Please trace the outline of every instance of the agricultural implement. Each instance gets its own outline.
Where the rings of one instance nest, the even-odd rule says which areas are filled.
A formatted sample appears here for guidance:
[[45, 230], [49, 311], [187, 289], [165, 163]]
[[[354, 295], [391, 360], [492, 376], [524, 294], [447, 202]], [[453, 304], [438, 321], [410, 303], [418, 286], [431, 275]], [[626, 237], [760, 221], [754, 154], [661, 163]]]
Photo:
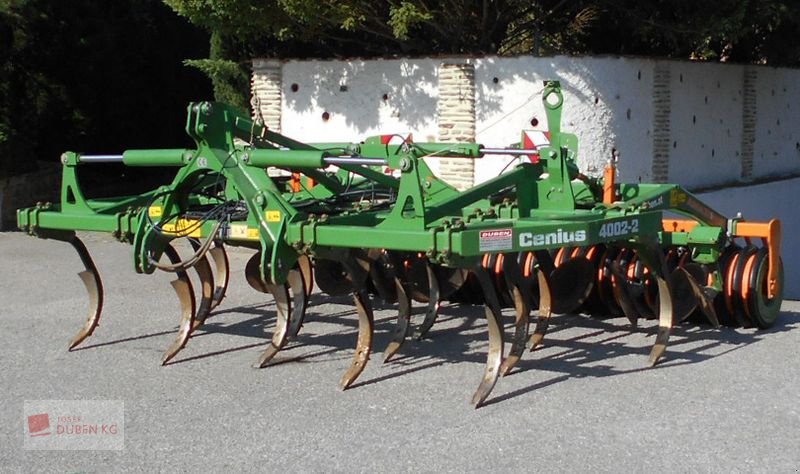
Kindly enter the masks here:
[[[371, 296], [398, 305], [397, 321], [383, 359], [389, 361], [410, 337], [423, 338], [434, 323], [442, 301], [485, 305], [489, 342], [485, 371], [471, 403], [482, 405], [500, 376], [509, 373], [525, 352], [542, 343], [552, 314], [582, 312], [598, 316], [625, 316], [634, 327], [641, 317], [658, 319], [658, 333], [648, 361], [653, 366], [664, 354], [673, 325], [692, 318], [718, 325], [768, 327], [776, 320], [782, 299], [783, 277], [780, 255], [780, 222], [755, 223], [721, 215], [676, 184], [616, 184], [614, 161], [598, 179], [578, 171], [578, 138], [559, 129], [563, 99], [558, 82], [546, 82], [542, 96], [549, 124], [548, 142], [535, 147], [526, 139], [508, 148], [487, 148], [475, 143], [419, 143], [396, 136], [376, 136], [359, 143], [301, 143], [271, 131], [259, 122], [223, 104], [207, 102], [189, 104], [186, 131], [196, 143], [196, 149], [129, 150], [120, 155], [63, 154], [61, 201], [18, 210], [18, 226], [32, 235], [71, 243], [83, 263], [82, 279], [91, 298], [87, 321], [68, 346], [73, 350], [97, 328], [103, 304], [103, 286], [96, 267], [76, 231], [109, 233], [121, 242], [132, 244], [134, 271], [149, 274], [158, 269], [176, 274], [172, 285], [182, 308], [178, 335], [161, 360], [165, 365], [177, 354], [225, 296], [230, 271], [225, 246], [239, 246], [256, 250], [244, 269], [247, 282], [257, 290], [274, 296], [277, 317], [271, 340], [254, 365], [264, 368], [301, 328], [313, 284], [329, 295], [351, 294], [358, 314], [358, 336], [353, 360], [340, 381], [345, 390], [363, 371], [372, 351], [373, 323]], [[78, 170], [87, 165], [119, 161], [128, 166], [172, 167], [177, 171], [171, 184], [137, 195], [87, 200], [78, 182]], [[510, 156], [519, 162], [513, 169], [461, 193], [435, 176], [425, 161], [441, 157], [475, 159], [490, 155]], [[502, 308], [513, 308], [514, 317], [509, 352], [505, 352]], [[414, 329], [411, 320], [412, 299], [426, 304], [424, 320]], [[182, 259], [171, 241], [188, 238], [195, 252]], [[198, 275], [197, 295], [188, 274], [190, 269]], [[529, 329], [531, 309], [537, 310], [534, 329]], [[271, 169], [284, 170], [283, 176], [265, 172]]]

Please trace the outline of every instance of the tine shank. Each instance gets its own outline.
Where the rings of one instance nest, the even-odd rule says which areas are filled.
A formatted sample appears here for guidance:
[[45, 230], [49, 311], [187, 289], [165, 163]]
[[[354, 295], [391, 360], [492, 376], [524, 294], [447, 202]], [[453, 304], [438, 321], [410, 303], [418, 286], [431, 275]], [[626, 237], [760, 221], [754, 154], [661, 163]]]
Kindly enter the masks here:
[[695, 296], [702, 311], [713, 327], [718, 328], [721, 326], [713, 304], [713, 298], [708, 294], [704, 290], [693, 276], [689, 272], [682, 268], [678, 268], [677, 270], [684, 272], [694, 295]]
[[499, 301], [491, 277], [481, 266], [477, 265], [474, 271], [479, 281], [486, 300], [485, 307], [485, 314], [487, 321], [489, 344], [489, 349], [483, 377], [471, 401], [475, 408], [480, 408], [493, 389], [499, 376], [499, 371], [502, 361], [504, 340]]
[[515, 330], [511, 346], [508, 357], [503, 362], [500, 369], [501, 375], [505, 376], [510, 372], [520, 359], [525, 350], [525, 346], [528, 338], [530, 309], [529, 305], [530, 297], [528, 290], [528, 285], [525, 284], [517, 259], [513, 258], [505, 258], [503, 264], [503, 272], [512, 294], [515, 312]]
[[537, 279], [539, 287], [540, 298], [538, 312], [537, 322], [534, 331], [529, 340], [528, 345], [532, 352], [542, 341], [546, 333], [549, 326], [549, 322], [552, 315], [552, 298], [550, 286], [546, 272], [541, 269], [537, 269]]
[[78, 273], [85, 286], [88, 293], [90, 302], [86, 321], [84, 325], [76, 335], [72, 339], [69, 344], [68, 350], [72, 350], [92, 334], [98, 325], [103, 305], [103, 288], [101, 279], [94, 263], [84, 244], [77, 236], [73, 235], [69, 241], [78, 254], [84, 266], [85, 270]]
[[214, 276], [215, 286], [210, 310], [215, 309], [222, 301], [226, 294], [230, 276], [230, 265], [228, 256], [222, 244], [218, 244], [207, 252], [211, 257], [215, 266], [215, 278]]
[[255, 368], [262, 368], [266, 366], [279, 351], [283, 348], [287, 341], [288, 335], [288, 327], [290, 323], [290, 316], [291, 306], [288, 287], [287, 285], [278, 285], [267, 283], [266, 288], [272, 294], [275, 301], [276, 309], [276, 326], [270, 343], [253, 366]]
[[440, 296], [440, 286], [432, 264], [428, 261], [426, 268], [429, 284], [429, 298], [424, 319], [420, 327], [415, 332], [414, 336], [417, 340], [424, 338], [435, 322], [438, 316], [438, 312], [441, 305]]
[[[170, 282], [179, 300], [181, 308], [181, 319], [178, 333], [175, 340], [169, 348], [163, 354], [161, 364], [166, 365], [187, 344], [195, 320], [196, 304], [191, 282], [186, 272], [181, 270], [176, 273], [177, 279]], [[168, 243], [165, 248], [164, 253], [173, 264], [180, 263], [180, 258], [176, 250]]]
[[297, 336], [303, 324], [308, 302], [306, 288], [303, 274], [302, 265], [296, 269], [291, 270], [287, 277], [287, 282], [291, 291], [291, 308], [292, 308], [290, 320], [288, 337], [293, 338]]
[[208, 257], [202, 257], [193, 268], [198, 276], [201, 283], [201, 296], [200, 303], [197, 309], [194, 323], [191, 331], [193, 331], [203, 324], [207, 318], [213, 306], [214, 286], [214, 278]]
[[410, 297], [406, 287], [396, 275], [394, 279], [398, 303], [398, 313], [395, 328], [392, 335], [392, 339], [384, 352], [384, 363], [388, 362], [399, 350], [404, 343], [410, 327], [411, 307]]

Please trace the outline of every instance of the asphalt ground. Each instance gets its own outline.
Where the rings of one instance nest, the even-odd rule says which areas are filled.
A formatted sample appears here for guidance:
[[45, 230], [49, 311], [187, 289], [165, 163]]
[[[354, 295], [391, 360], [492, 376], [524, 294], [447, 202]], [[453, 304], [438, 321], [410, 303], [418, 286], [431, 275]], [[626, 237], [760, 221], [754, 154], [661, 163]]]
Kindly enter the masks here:
[[[81, 267], [77, 256], [68, 244], [35, 239], [19, 233], [0, 233], [0, 378], [3, 409], [0, 414], [0, 472], [506, 472], [797, 472], [800, 468], [800, 370], [796, 353], [800, 343], [800, 302], [786, 302], [776, 326], [765, 331], [686, 325], [675, 328], [665, 359], [655, 369], [644, 368], [657, 325], [646, 320], [634, 331], [620, 318], [600, 320], [581, 315], [555, 316], [542, 349], [526, 354], [515, 371], [499, 381], [485, 406], [475, 411], [468, 402], [483, 373], [487, 345], [482, 308], [445, 306], [428, 339], [408, 343], [393, 362], [383, 364], [376, 353], [354, 387], [342, 393], [338, 380], [350, 362], [356, 338], [356, 315], [349, 299], [314, 295], [301, 335], [278, 355], [274, 365], [260, 371], [250, 367], [264, 348], [275, 318], [271, 297], [252, 291], [243, 280], [243, 266], [250, 254], [240, 249], [230, 253], [233, 273], [228, 296], [170, 366], [160, 367], [160, 356], [176, 335], [179, 308], [165, 272], [143, 276], [133, 273], [130, 247], [98, 236], [85, 239], [104, 280], [106, 299], [101, 325], [79, 351], [66, 352], [67, 343], [84, 322], [88, 298], [76, 273]], [[121, 451], [31, 451], [23, 448], [26, 431], [24, 400], [124, 400], [125, 448]], [[395, 309], [376, 304], [376, 352], [388, 344]]]

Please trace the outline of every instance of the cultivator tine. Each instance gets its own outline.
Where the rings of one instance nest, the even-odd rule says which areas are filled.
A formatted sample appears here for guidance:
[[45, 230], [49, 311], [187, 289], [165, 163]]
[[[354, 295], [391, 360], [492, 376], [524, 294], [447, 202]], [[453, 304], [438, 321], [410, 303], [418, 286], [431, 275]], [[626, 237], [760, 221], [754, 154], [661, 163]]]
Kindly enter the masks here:
[[290, 323], [290, 316], [291, 306], [288, 285], [277, 285], [265, 282], [265, 287], [273, 296], [276, 308], [276, 326], [270, 343], [253, 366], [255, 368], [264, 368], [272, 359], [284, 346], [288, 339], [288, 330]]
[[491, 392], [497, 381], [503, 358], [504, 340], [500, 306], [492, 278], [487, 271], [479, 263], [474, 270], [484, 294], [485, 300], [485, 313], [487, 320], [489, 347], [484, 375], [480, 384], [473, 396], [471, 402], [476, 408], [480, 407]]
[[512, 295], [513, 303], [515, 311], [515, 330], [509, 354], [502, 363], [500, 370], [501, 375], [505, 376], [510, 372], [520, 359], [525, 350], [525, 347], [528, 339], [530, 308], [529, 304], [531, 297], [528, 290], [529, 288], [524, 279], [520, 268], [516, 258], [505, 258], [503, 262], [503, 272]]
[[[162, 365], [166, 365], [187, 343], [195, 324], [196, 304], [195, 298], [190, 279], [185, 271], [180, 270], [176, 272], [177, 279], [173, 280], [171, 284], [180, 302], [181, 308], [181, 320], [177, 337], [173, 343], [164, 353], [161, 360]], [[173, 264], [178, 264], [181, 260], [176, 250], [168, 243], [164, 249], [164, 253]]]
[[[353, 297], [358, 316], [358, 335], [356, 349], [350, 366], [340, 379], [340, 386], [342, 390], [346, 390], [358, 377], [363, 371], [369, 359], [371, 352], [374, 327], [374, 317], [368, 294], [363, 287], [353, 289]], [[353, 281], [362, 281], [369, 270], [369, 263], [351, 256], [343, 264], [352, 277]]]
[[229, 282], [230, 272], [230, 267], [228, 255], [224, 248], [223, 244], [217, 243], [214, 247], [209, 250], [208, 253], [213, 261], [215, 270], [216, 270], [214, 279], [215, 284], [210, 311], [214, 309], [221, 303], [225, 296]]
[[77, 252], [84, 266], [85, 270], [78, 273], [88, 293], [90, 302], [87, 319], [84, 325], [81, 329], [72, 339], [69, 344], [68, 350], [72, 350], [92, 334], [95, 329], [98, 325], [103, 305], [103, 288], [101, 279], [94, 263], [83, 242], [74, 234], [68, 241]]
[[659, 323], [656, 339], [649, 357], [649, 362], [650, 366], [654, 366], [663, 355], [666, 349], [674, 319], [674, 311], [670, 286], [667, 276], [666, 268], [663, 254], [657, 246], [647, 246], [639, 249], [638, 254], [641, 259], [650, 270], [651, 274], [656, 280], [658, 286], [659, 302], [659, 311], [658, 315]]
[[404, 283], [396, 276], [394, 279], [398, 303], [398, 311], [397, 320], [393, 331], [391, 340], [384, 352], [384, 363], [388, 362], [399, 350], [404, 343], [409, 332], [411, 313], [411, 300], [408, 289]]
[[638, 323], [639, 313], [633, 301], [633, 297], [631, 293], [631, 286], [626, 277], [617, 260], [610, 263], [610, 269], [614, 278], [612, 287], [615, 298], [623, 312], [633, 327], [637, 327]]
[[[270, 343], [253, 366], [255, 368], [262, 368], [268, 365], [271, 360], [285, 345], [290, 336], [293, 312], [297, 311], [300, 315], [297, 330], [302, 322], [302, 314], [306, 309], [305, 287], [301, 276], [297, 270], [290, 271], [287, 277], [288, 284], [277, 285], [262, 281], [260, 274], [261, 253], [256, 253], [248, 261], [245, 267], [245, 279], [251, 287], [259, 292], [273, 294], [276, 310], [276, 326]], [[289, 291], [291, 286], [295, 298], [299, 298], [299, 308], [293, 309]]]
[[[197, 274], [201, 283], [201, 296], [200, 303], [197, 309], [193, 326], [192, 331], [203, 325], [213, 307], [214, 287], [214, 278], [208, 257], [204, 257], [199, 259], [193, 268]], [[192, 247], [198, 244], [194, 243], [193, 242]]]
[[313, 269], [310, 259], [307, 255], [303, 254], [298, 256], [297, 265], [302, 277], [304, 290], [306, 298], [310, 297], [313, 290], [313, 284], [314, 280]]
[[547, 331], [552, 313], [552, 295], [548, 275], [540, 269], [536, 271], [537, 275], [540, 296], [539, 303], [537, 321], [534, 331], [528, 342], [528, 346], [532, 352], [542, 341]]
[[715, 294], [710, 294], [714, 291], [709, 288], [702, 287], [690, 272], [683, 268], [678, 268], [677, 270], [684, 272], [688, 282], [702, 312], [715, 329], [721, 326], [713, 303]]
[[290, 271], [287, 276], [287, 283], [292, 293], [291, 304], [291, 313], [288, 334], [289, 339], [297, 336], [303, 324], [308, 302], [308, 298], [306, 282], [301, 264], [298, 268]]
[[417, 340], [423, 339], [435, 322], [437, 318], [439, 309], [441, 305], [440, 296], [441, 298], [439, 281], [432, 265], [428, 262], [426, 267], [429, 284], [429, 298], [424, 319], [419, 328], [415, 331], [414, 336]]

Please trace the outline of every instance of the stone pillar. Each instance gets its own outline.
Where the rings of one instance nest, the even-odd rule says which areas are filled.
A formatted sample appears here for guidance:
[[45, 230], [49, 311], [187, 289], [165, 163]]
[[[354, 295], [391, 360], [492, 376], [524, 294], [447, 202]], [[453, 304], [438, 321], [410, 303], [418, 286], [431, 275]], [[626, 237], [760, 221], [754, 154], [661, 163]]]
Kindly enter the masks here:
[[[474, 142], [476, 137], [475, 114], [475, 91], [474, 64], [440, 64], [438, 72], [439, 88], [439, 95], [437, 107], [438, 123], [438, 140], [442, 142]], [[440, 177], [450, 184], [461, 190], [472, 187], [474, 183], [474, 161], [470, 159], [448, 158], [440, 159]]]
[[251, 103], [254, 118], [261, 118], [270, 130], [280, 133], [281, 127], [282, 93], [282, 63], [275, 60], [257, 59], [252, 62], [253, 72], [251, 78], [251, 88], [252, 94]]
[[751, 180], [753, 176], [754, 145], [756, 138], [757, 112], [757, 94], [758, 68], [750, 66], [745, 66], [743, 74], [742, 101], [742, 132], [741, 155], [741, 178], [745, 181]]
[[669, 179], [669, 164], [672, 144], [671, 129], [671, 84], [670, 63], [666, 61], [657, 61], [654, 68], [653, 90], [652, 94], [654, 115], [653, 120], [653, 145], [652, 180], [656, 183], [666, 183]]

